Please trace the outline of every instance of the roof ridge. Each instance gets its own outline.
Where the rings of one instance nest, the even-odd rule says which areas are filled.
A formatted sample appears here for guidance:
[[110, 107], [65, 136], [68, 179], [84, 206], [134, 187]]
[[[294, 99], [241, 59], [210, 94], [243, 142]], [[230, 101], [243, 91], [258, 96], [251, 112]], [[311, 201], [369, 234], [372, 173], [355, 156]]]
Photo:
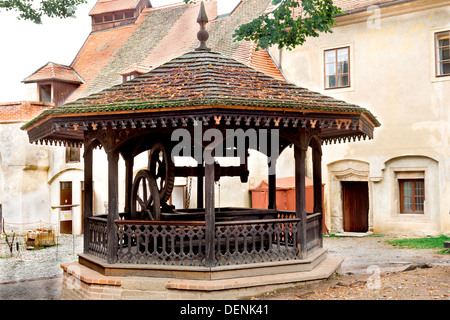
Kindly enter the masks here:
[[174, 3], [160, 6], [156, 7], [151, 7], [145, 9], [149, 11], [154, 11], [161, 10], [178, 6], [185, 5], [185, 3], [183, 2], [177, 2], [179, 3]]

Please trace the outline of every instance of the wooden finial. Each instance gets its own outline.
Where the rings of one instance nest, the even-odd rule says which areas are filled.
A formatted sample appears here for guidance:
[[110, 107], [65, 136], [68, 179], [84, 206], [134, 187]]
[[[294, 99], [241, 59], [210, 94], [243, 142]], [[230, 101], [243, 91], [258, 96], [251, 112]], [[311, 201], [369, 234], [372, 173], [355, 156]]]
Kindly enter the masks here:
[[208, 18], [207, 16], [205, 7], [203, 2], [201, 2], [199, 14], [197, 19], [197, 23], [199, 23], [200, 27], [200, 31], [197, 33], [197, 37], [200, 42], [200, 46], [196, 49], [196, 51], [200, 51], [202, 50], [207, 51], [211, 51], [211, 49], [206, 46], [206, 41], [207, 41], [209, 37], [209, 33], [206, 29], [206, 25], [208, 22]]

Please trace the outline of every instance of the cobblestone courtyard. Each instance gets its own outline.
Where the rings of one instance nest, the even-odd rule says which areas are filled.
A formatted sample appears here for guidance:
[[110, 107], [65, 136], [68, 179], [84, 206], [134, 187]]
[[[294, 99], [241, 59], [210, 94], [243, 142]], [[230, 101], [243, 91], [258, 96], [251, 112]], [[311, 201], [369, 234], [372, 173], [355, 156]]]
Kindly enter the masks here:
[[12, 257], [5, 242], [2, 242], [2, 250], [0, 256], [0, 284], [29, 280], [33, 280], [54, 277], [62, 274], [60, 264], [65, 262], [69, 262], [77, 260], [77, 254], [83, 250], [83, 236], [61, 235], [55, 239], [58, 245], [37, 250], [25, 250], [24, 239], [20, 238], [19, 252], [14, 245]]

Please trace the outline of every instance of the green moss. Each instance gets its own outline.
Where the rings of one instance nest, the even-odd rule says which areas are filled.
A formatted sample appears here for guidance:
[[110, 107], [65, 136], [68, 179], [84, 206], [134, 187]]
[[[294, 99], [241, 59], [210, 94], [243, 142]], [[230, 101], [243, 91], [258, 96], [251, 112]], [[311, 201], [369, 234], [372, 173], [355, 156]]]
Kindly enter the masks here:
[[404, 239], [390, 240], [385, 242], [391, 245], [398, 248], [415, 249], [442, 249], [445, 241], [450, 241], [450, 236], [441, 235], [437, 237], [410, 238]]

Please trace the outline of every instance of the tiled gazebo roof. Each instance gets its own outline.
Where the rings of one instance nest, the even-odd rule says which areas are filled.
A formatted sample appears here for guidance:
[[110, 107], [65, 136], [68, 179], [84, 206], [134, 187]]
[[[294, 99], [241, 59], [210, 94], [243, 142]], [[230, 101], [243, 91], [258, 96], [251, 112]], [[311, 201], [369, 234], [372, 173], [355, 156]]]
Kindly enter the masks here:
[[[190, 117], [211, 118], [221, 121], [239, 123], [245, 118], [248, 124], [262, 125], [293, 126], [307, 125], [313, 128], [321, 128], [324, 140], [357, 137], [372, 138], [374, 128], [380, 125], [376, 118], [365, 108], [329, 97], [270, 77], [243, 64], [218, 53], [203, 50], [189, 52], [162, 65], [130, 81], [78, 100], [46, 111], [23, 126], [28, 132], [31, 142], [83, 141], [83, 130], [90, 125], [96, 128], [105, 128], [108, 123], [115, 127], [147, 127], [166, 126], [169, 121], [176, 126]], [[348, 130], [343, 133], [344, 126]]]
[[66, 116], [70, 114], [108, 114], [128, 112], [143, 112], [157, 109], [166, 111], [175, 108], [200, 108], [204, 106], [239, 107], [247, 107], [257, 109], [287, 109], [304, 112], [318, 112], [363, 113], [375, 124], [379, 124], [373, 115], [365, 109], [353, 104], [348, 103], [272, 78], [230, 58], [214, 52], [194, 51], [185, 54], [131, 81], [110, 88], [68, 104], [48, 110], [25, 126], [29, 127], [34, 123], [53, 117]]

